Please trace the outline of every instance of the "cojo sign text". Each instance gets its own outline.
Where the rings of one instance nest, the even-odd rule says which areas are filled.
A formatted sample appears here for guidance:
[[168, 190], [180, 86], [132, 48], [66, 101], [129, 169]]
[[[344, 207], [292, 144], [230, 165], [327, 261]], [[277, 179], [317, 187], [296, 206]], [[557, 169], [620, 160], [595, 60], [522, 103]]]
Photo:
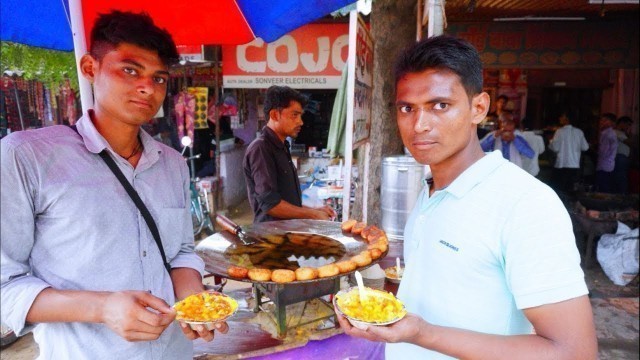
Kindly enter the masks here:
[[294, 88], [319, 89], [334, 89], [339, 87], [341, 73], [346, 63], [348, 48], [348, 24], [311, 24], [302, 27], [269, 44], [259, 38], [247, 44], [238, 46], [223, 46], [223, 85], [227, 88], [267, 88], [272, 85], [286, 85]]

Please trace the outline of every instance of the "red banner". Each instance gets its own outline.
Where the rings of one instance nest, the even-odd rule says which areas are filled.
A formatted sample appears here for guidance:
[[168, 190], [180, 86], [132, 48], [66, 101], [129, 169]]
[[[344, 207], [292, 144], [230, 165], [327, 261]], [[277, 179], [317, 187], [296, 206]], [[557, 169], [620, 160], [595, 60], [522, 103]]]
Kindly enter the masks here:
[[348, 24], [308, 24], [290, 33], [271, 43], [265, 43], [262, 39], [257, 39], [248, 44], [236, 46], [222, 46], [223, 66], [223, 83], [225, 88], [267, 88], [272, 85], [285, 85], [294, 88], [321, 89], [332, 89], [338, 87], [342, 70], [346, 63], [348, 52]]

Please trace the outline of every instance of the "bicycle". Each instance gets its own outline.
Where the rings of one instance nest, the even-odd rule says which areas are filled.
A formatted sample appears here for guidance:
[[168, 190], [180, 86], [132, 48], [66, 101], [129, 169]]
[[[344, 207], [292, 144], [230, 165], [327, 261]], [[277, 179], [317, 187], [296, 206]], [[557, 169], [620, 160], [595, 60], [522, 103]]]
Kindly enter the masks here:
[[191, 146], [191, 139], [187, 136], [182, 138], [181, 142], [183, 146], [182, 154], [183, 156], [187, 148], [189, 149], [189, 155], [184, 159], [189, 162], [190, 178], [190, 210], [192, 219], [194, 236], [200, 235], [203, 231], [208, 235], [215, 233], [215, 228], [210, 216], [211, 211], [208, 197], [209, 193], [207, 189], [202, 185], [199, 190], [197, 184], [200, 179], [195, 176], [195, 169], [194, 160], [200, 158], [200, 154], [193, 155], [193, 149]]

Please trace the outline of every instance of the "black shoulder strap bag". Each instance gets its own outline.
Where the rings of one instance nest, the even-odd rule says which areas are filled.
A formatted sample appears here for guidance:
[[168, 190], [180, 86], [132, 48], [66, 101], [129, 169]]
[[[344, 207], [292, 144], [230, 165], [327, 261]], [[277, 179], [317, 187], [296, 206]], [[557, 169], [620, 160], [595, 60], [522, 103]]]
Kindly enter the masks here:
[[[115, 162], [108, 153], [106, 149], [99, 153], [100, 156], [111, 170], [116, 177], [120, 182], [140, 212], [148, 226], [159, 250], [166, 269], [170, 274], [171, 270], [171, 266], [167, 261], [166, 256], [161, 241], [160, 235], [156, 224], [147, 208], [136, 191], [128, 181]], [[75, 132], [79, 134], [75, 125], [70, 126]]]

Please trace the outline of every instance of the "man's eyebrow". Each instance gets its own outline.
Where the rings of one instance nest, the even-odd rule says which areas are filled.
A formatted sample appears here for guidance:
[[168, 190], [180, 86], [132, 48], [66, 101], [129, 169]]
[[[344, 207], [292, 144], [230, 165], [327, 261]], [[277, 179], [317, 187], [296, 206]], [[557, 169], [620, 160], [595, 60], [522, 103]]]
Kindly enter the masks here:
[[[125, 63], [126, 63], [141, 69], [145, 69], [145, 67], [143, 65], [136, 61], [131, 59], [124, 59], [120, 62]], [[168, 71], [164, 70], [159, 70], [154, 73], [157, 75], [163, 75], [170, 76], [170, 74]]]
[[[434, 104], [442, 102], [448, 103], [452, 101], [452, 99], [448, 97], [438, 96], [440, 97], [435, 97], [422, 102], [428, 104]], [[395, 106], [413, 105], [415, 104], [407, 101], [399, 100], [395, 102]]]
[[141, 64], [138, 62], [134, 60], [128, 59], [124, 59], [120, 61], [123, 63], [126, 63], [142, 69], [146, 68]]

